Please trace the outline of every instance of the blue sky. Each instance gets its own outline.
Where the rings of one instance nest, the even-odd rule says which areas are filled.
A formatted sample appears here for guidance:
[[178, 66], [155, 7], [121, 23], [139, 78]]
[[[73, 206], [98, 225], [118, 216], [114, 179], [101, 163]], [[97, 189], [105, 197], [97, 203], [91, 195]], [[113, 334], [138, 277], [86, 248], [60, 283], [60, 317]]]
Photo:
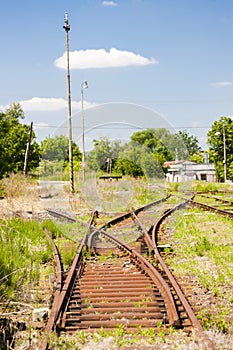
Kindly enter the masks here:
[[[0, 29], [1, 36], [0, 95], [0, 110], [4, 111], [12, 102], [20, 102], [25, 112], [25, 123], [33, 122], [38, 141], [54, 133], [67, 118], [67, 83], [65, 54], [65, 32], [63, 26], [64, 13], [68, 12], [70, 28], [69, 37], [71, 77], [72, 116], [79, 124], [81, 104], [81, 85], [84, 80], [88, 81], [89, 88], [85, 92], [85, 109], [102, 104], [114, 103], [135, 104], [156, 112], [165, 118], [175, 130], [187, 130], [191, 135], [198, 136], [201, 147], [206, 147], [206, 135], [213, 122], [223, 115], [233, 115], [233, 0], [115, 0], [111, 1], [93, 0], [10, 0], [1, 2], [1, 14]], [[151, 127], [146, 118], [142, 122], [142, 127]], [[132, 115], [127, 122], [133, 122]]]

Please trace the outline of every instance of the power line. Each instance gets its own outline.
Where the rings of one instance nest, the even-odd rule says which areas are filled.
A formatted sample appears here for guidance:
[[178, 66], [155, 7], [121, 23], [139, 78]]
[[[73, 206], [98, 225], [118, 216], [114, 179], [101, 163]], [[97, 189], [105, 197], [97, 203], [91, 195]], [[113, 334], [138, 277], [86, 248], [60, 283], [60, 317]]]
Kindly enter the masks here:
[[[156, 127], [155, 129], [165, 128], [166, 129], [207, 129], [211, 128], [211, 125], [207, 126], [180, 126], [162, 127]], [[46, 125], [34, 124], [34, 126], [42, 129], [43, 128], [49, 128], [66, 129], [69, 127], [67, 126], [50, 125]], [[132, 127], [119, 125], [118, 128], [130, 130], [140, 129], [144, 129], [141, 127]], [[114, 130], [117, 128], [111, 127], [97, 127], [93, 126], [92, 128], [96, 130], [96, 129], [105, 130]], [[81, 131], [81, 126], [79, 127], [80, 126], [76, 127], [74, 126], [71, 128], [76, 129], [80, 129]], [[148, 129], [146, 126], [145, 129]], [[150, 126], [149, 128], [151, 128]]]

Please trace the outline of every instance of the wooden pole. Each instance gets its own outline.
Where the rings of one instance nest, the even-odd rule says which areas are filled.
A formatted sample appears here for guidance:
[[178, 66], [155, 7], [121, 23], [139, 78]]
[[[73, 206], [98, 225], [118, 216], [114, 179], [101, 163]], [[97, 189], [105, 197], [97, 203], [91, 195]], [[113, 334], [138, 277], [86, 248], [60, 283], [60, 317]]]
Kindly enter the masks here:
[[33, 122], [31, 122], [30, 128], [29, 139], [27, 145], [25, 154], [24, 169], [24, 175], [27, 176], [28, 170], [28, 164], [30, 152], [31, 141], [32, 139], [33, 126]]

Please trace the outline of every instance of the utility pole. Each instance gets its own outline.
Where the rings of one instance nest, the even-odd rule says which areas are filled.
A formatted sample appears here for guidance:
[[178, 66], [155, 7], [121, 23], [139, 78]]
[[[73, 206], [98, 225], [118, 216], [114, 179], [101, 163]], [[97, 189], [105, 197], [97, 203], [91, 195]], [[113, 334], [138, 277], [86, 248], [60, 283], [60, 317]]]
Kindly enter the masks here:
[[69, 157], [70, 177], [70, 193], [74, 193], [74, 186], [73, 167], [73, 162], [72, 141], [72, 131], [71, 110], [71, 99], [70, 78], [69, 57], [69, 38], [68, 34], [70, 30], [70, 26], [68, 22], [68, 15], [69, 14], [65, 13], [64, 18], [64, 23], [63, 28], [65, 29], [66, 33], [66, 43], [67, 63], [67, 79], [68, 99], [68, 121], [69, 151]]
[[30, 129], [29, 139], [27, 145], [25, 154], [24, 169], [24, 175], [27, 176], [28, 169], [28, 165], [30, 150], [31, 142], [32, 138], [33, 126], [33, 122], [31, 122]]

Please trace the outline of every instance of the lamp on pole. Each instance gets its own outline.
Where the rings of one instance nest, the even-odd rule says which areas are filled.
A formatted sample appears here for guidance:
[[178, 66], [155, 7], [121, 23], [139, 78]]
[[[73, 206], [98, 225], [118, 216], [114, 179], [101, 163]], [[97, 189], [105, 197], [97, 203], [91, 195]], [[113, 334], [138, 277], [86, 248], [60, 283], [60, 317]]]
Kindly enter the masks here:
[[71, 111], [71, 99], [70, 78], [69, 57], [69, 38], [68, 34], [70, 30], [70, 26], [68, 22], [68, 15], [69, 14], [65, 13], [64, 18], [64, 23], [63, 28], [65, 29], [66, 35], [66, 44], [67, 64], [67, 81], [68, 101], [68, 127], [69, 147], [69, 157], [70, 177], [70, 193], [74, 193], [74, 188], [73, 169], [73, 163], [72, 142], [72, 132]]
[[84, 89], [88, 88], [88, 83], [87, 81], [83, 81], [81, 85], [81, 93], [82, 115], [82, 160], [83, 174], [83, 178], [84, 176], [85, 159], [85, 151], [84, 134]]

